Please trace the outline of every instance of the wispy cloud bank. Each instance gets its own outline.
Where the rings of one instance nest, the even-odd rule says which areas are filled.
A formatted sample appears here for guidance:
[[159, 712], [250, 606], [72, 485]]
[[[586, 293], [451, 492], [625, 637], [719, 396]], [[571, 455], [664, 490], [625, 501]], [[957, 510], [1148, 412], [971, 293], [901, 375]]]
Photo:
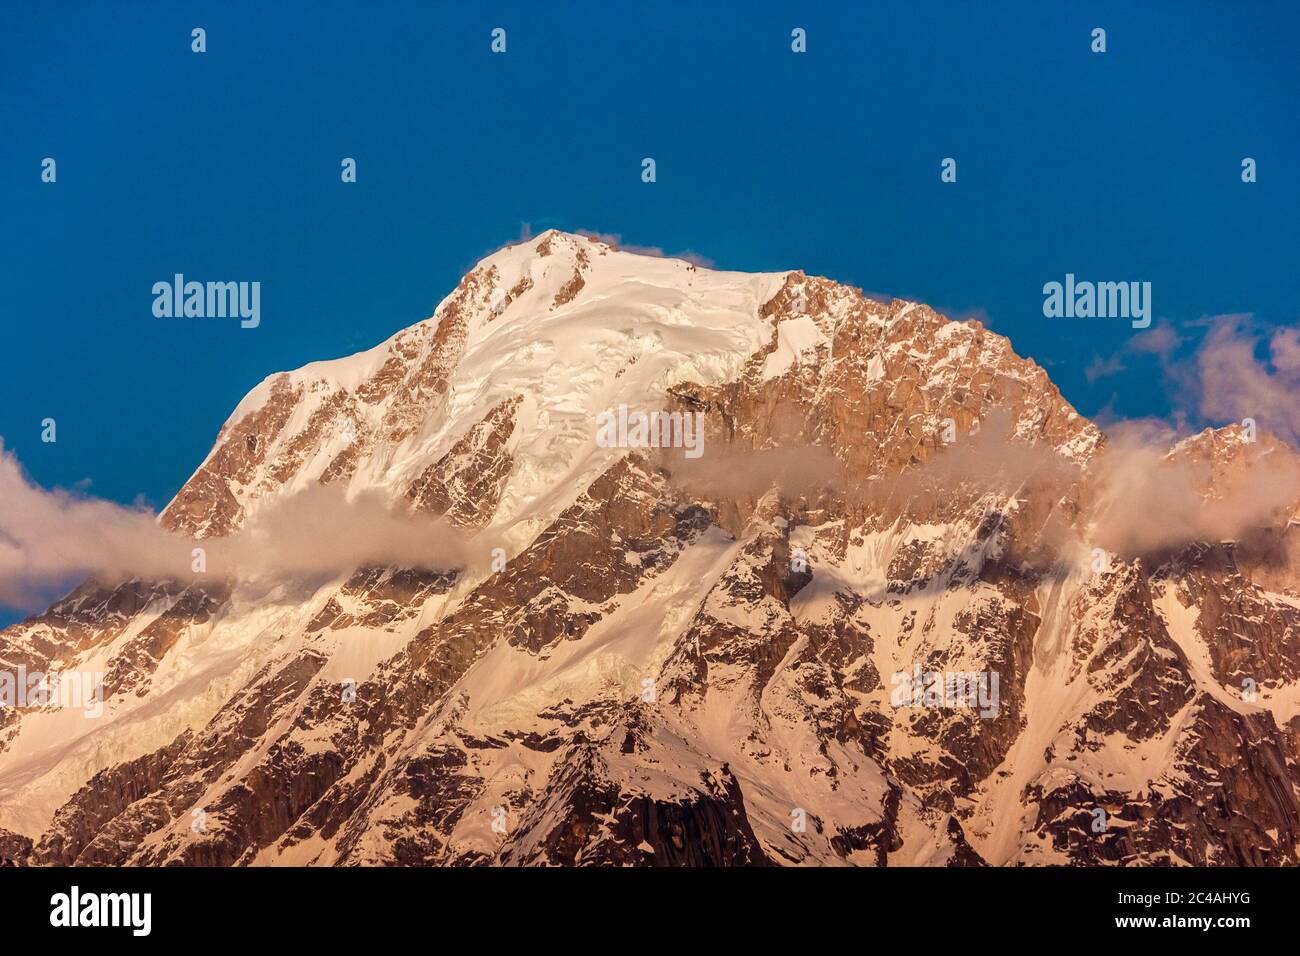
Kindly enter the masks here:
[[1117, 374], [1127, 369], [1127, 360], [1136, 356], [1154, 356], [1166, 371], [1170, 371], [1170, 364], [1184, 340], [1170, 323], [1162, 321], [1147, 330], [1134, 333], [1120, 350], [1107, 359], [1096, 355], [1084, 374], [1089, 383]]
[[[1200, 384], [1198, 395], [1200, 413], [1209, 419], [1228, 420], [1255, 419], [1261, 429], [1272, 432], [1294, 446], [1300, 446], [1300, 328], [1288, 327], [1265, 333], [1257, 331], [1249, 318], [1244, 316], [1222, 316], [1214, 321], [1196, 358]], [[1266, 349], [1267, 361], [1259, 354]]]
[[1219, 425], [1253, 418], [1261, 430], [1271, 432], [1294, 447], [1300, 447], [1300, 327], [1268, 328], [1247, 314], [1230, 314], [1208, 317], [1186, 326], [1193, 331], [1205, 330], [1199, 341], [1189, 350], [1189, 339], [1165, 322], [1134, 336], [1121, 350], [1106, 358], [1097, 356], [1085, 372], [1089, 383], [1126, 371], [1131, 360], [1145, 356], [1154, 357], [1179, 419]]
[[[1046, 549], [1048, 561], [1071, 561], [1095, 546], [1127, 559], [1175, 550], [1192, 543], [1241, 539], [1259, 529], [1284, 525], [1300, 500], [1300, 458], [1279, 445], [1243, 444], [1236, 435], [1220, 435], [1216, 444], [1229, 450], [1228, 460], [1211, 458], [1213, 443], [1179, 445], [1179, 434], [1166, 423], [1155, 420], [1120, 421], [1107, 430], [1106, 441], [1086, 467], [1060, 456], [1049, 444], [1020, 441], [1013, 436], [1012, 419], [1005, 409], [992, 409], [976, 431], [937, 451], [922, 464], [865, 483], [857, 480], [827, 450], [815, 447], [750, 451], [729, 447], [694, 462], [670, 462], [671, 480], [683, 493], [711, 501], [758, 496], [776, 485], [787, 497], [814, 496], [825, 491], [879, 514], [892, 515], [917, 500], [927, 509], [943, 498], [970, 501], [985, 495], [1042, 503], [1049, 523], [1038, 526], [1038, 549]], [[1059, 515], [1057, 504], [1067, 501], [1074, 503]]]
[[30, 607], [51, 587], [96, 572], [112, 577], [124, 575], [169, 576], [179, 567], [189, 568], [189, 550], [157, 526], [150, 512], [60, 490], [46, 491], [35, 486], [24, 475], [15, 457], [0, 446], [0, 605], [22, 608]]
[[1234, 461], [1216, 473], [1212, 459], [1189, 448], [1170, 455], [1167, 450], [1175, 436], [1171, 430], [1150, 421], [1118, 424], [1108, 432], [1109, 444], [1091, 469], [1089, 514], [1092, 540], [1102, 548], [1126, 556], [1156, 552], [1196, 542], [1235, 540], [1257, 529], [1284, 523], [1300, 497], [1300, 460], [1287, 453], [1253, 454], [1243, 445]]
[[45, 490], [28, 480], [15, 457], [0, 446], [0, 605], [29, 609], [49, 598], [49, 590], [91, 577], [108, 582], [133, 578], [187, 580], [195, 577], [193, 549], [202, 548], [206, 575], [243, 580], [262, 578], [323, 579], [370, 564], [437, 569], [462, 567], [468, 560], [464, 538], [442, 520], [390, 506], [377, 492], [347, 498], [341, 489], [328, 486], [313, 487], [255, 515], [232, 537], [195, 540], [162, 529], [152, 512], [57, 489]]

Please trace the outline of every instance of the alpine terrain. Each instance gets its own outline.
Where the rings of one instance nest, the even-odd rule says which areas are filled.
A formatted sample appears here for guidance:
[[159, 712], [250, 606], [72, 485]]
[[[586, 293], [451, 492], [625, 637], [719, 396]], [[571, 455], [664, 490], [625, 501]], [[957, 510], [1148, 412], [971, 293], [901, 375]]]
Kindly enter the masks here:
[[[0, 710], [0, 861], [12, 865], [1275, 865], [1300, 863], [1300, 501], [1271, 511], [1245, 534], [1122, 549], [1098, 530], [1123, 487], [1104, 479], [1113, 443], [1067, 403], [1042, 369], [976, 321], [954, 322], [915, 302], [882, 303], [823, 277], [720, 272], [554, 230], [484, 258], [430, 316], [365, 353], [268, 377], [235, 407], [207, 457], [158, 519], [179, 537], [214, 544], [322, 484], [441, 522], [455, 558], [425, 566], [365, 565], [328, 579], [224, 575], [219, 561], [187, 579], [87, 581], [44, 613], [0, 632], [0, 671], [102, 674], [102, 714], [48, 704]], [[1286, 443], [1233, 426], [1198, 434], [1161, 453], [1156, 468], [1191, 466], [1207, 509], [1264, 462], [1296, 462]], [[670, 440], [650, 443], [635, 422], [652, 412]], [[329, 540], [328, 523], [304, 531]]]

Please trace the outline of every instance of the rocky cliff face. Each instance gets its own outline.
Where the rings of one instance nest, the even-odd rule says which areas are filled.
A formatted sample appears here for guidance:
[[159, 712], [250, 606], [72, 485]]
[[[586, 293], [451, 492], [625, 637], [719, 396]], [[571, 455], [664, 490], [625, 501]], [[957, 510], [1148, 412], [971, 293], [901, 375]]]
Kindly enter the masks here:
[[[42, 615], [0, 633], [2, 668], [102, 674], [103, 712], [95, 717], [48, 704], [0, 714], [0, 864], [729, 865], [1296, 864], [1300, 825], [1300, 571], [1294, 506], [1235, 541], [1189, 541], [1161, 552], [1089, 558], [1091, 474], [1105, 443], [1036, 366], [976, 322], [953, 323], [916, 303], [882, 304], [824, 278], [714, 272], [555, 232], [485, 258], [429, 318], [369, 352], [269, 378], [238, 405], [206, 460], [161, 516], [165, 528], [198, 539], [224, 538], [312, 485], [332, 485], [445, 519], [474, 557], [449, 568], [360, 567], [331, 582], [248, 582], [221, 566], [183, 582], [89, 583]], [[702, 421], [704, 454], [692, 460], [679, 448], [606, 447], [597, 417], [622, 405]], [[1264, 454], [1295, 457], [1285, 445], [1228, 429], [1199, 435], [1170, 454], [1205, 459], [1207, 498]]]

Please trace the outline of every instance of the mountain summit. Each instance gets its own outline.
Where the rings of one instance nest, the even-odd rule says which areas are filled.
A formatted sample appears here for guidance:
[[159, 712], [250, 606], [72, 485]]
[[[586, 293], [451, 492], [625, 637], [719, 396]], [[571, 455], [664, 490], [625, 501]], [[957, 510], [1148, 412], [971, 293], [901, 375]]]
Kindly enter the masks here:
[[[553, 231], [487, 256], [425, 320], [366, 352], [268, 377], [237, 405], [205, 460], [160, 516], [162, 526], [201, 545], [228, 538], [321, 486], [440, 521], [462, 557], [428, 566], [366, 565], [330, 580], [247, 580], [215, 564], [193, 580], [88, 582], [43, 614], [0, 632], [0, 671], [102, 674], [102, 714], [51, 706], [0, 710], [0, 861], [21, 864], [710, 865], [1296, 864], [1300, 834], [1300, 554], [1296, 502], [1234, 537], [1099, 547], [1102, 510], [1120, 496], [1103, 434], [1064, 400], [1045, 372], [977, 322], [952, 322], [918, 302], [877, 303], [853, 288], [798, 272], [744, 275], [621, 250], [591, 238]], [[1199, 467], [1208, 508], [1239, 475], [1296, 455], [1279, 441], [1223, 429], [1192, 438], [1160, 459], [1159, 468]], [[673, 445], [684, 415], [704, 428], [698, 462]], [[604, 414], [622, 415], [618, 442], [601, 437]], [[340, 529], [307, 528], [323, 542]]]

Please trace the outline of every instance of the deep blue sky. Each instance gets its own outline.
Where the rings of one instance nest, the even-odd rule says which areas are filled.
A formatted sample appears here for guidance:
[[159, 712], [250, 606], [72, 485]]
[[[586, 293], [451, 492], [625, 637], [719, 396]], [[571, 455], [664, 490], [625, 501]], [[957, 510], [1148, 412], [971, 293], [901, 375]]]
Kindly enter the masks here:
[[[530, 228], [600, 229], [634, 244], [700, 252], [725, 269], [806, 269], [879, 292], [921, 299], [956, 314], [974, 309], [1042, 365], [1083, 413], [1164, 414], [1169, 402], [1149, 364], [1089, 385], [1083, 368], [1133, 335], [1125, 320], [1044, 320], [1041, 285], [1072, 270], [1082, 278], [1151, 280], [1157, 314], [1179, 325], [1213, 312], [1250, 311], [1273, 323], [1295, 322], [1300, 290], [1300, 135], [1297, 113], [1300, 6], [1293, 2], [1209, 3], [572, 3], [6, 3], [0, 37], [1, 435], [38, 483], [162, 507], [197, 464], [238, 399], [268, 373], [364, 349], [425, 316], [477, 258]], [[154, 319], [150, 287], [179, 271], [196, 278], [262, 281], [262, 327], [245, 332], [233, 321]], [[341, 157], [358, 159], [359, 183], [339, 183]], [[1241, 157], [1258, 159], [1259, 183], [1240, 183]], [[489, 30], [507, 28], [508, 53], [489, 53]], [[58, 444], [40, 443], [40, 419], [58, 419]], [[958, 159], [958, 184], [940, 183], [939, 161]], [[1089, 52], [1092, 27], [1107, 28], [1108, 53]], [[808, 54], [789, 51], [793, 26], [808, 30]], [[40, 183], [40, 160], [57, 158], [58, 183]], [[189, 51], [193, 26], [207, 28], [208, 53]], [[640, 182], [642, 157], [657, 159], [658, 183]]]

